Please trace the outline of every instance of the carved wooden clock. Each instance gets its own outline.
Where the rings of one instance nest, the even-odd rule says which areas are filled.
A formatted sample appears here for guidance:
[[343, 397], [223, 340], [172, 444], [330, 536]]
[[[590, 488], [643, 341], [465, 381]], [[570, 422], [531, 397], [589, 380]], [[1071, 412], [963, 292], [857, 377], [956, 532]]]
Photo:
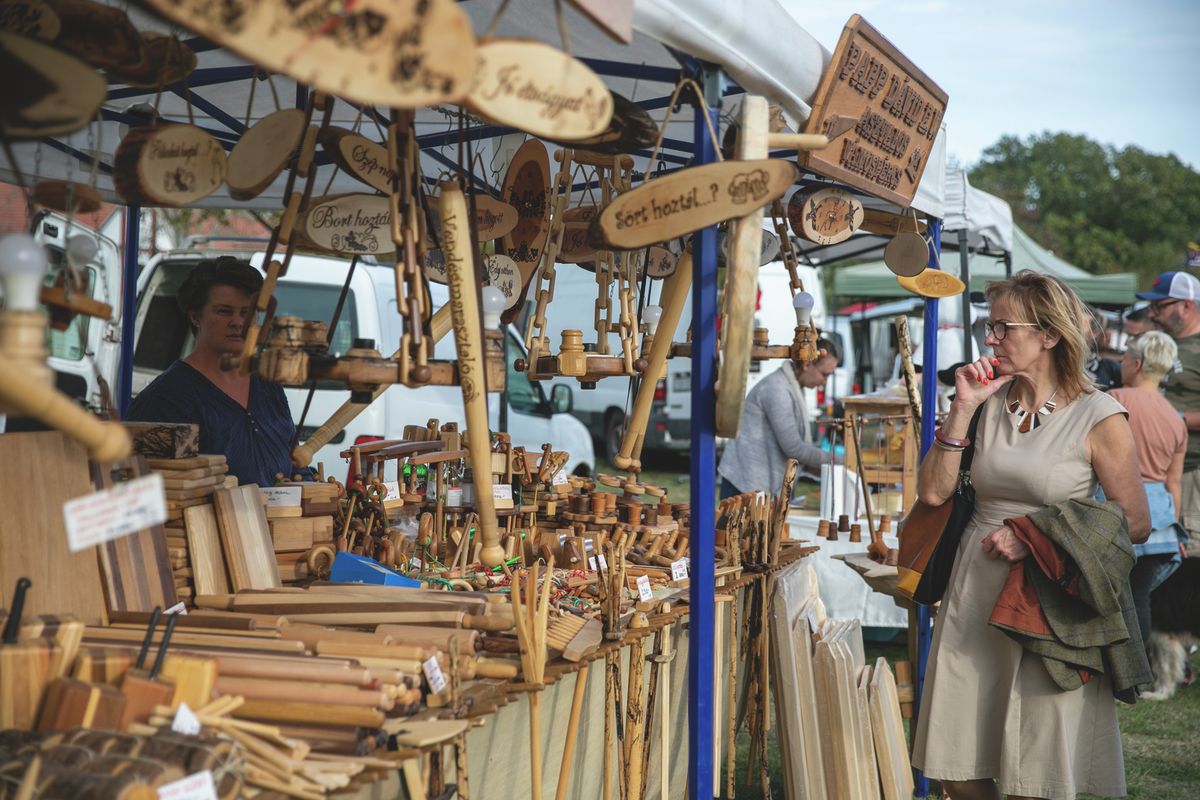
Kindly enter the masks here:
[[863, 223], [864, 213], [862, 203], [850, 192], [836, 188], [820, 188], [795, 193], [789, 203], [787, 213], [792, 229], [797, 235], [821, 245], [835, 244], [847, 240]]

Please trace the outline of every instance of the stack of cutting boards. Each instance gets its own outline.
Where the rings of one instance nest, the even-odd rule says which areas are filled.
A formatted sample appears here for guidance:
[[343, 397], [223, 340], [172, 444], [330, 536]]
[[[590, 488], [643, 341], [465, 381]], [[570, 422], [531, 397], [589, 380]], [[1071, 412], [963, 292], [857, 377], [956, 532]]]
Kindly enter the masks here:
[[315, 547], [327, 546], [333, 550], [334, 530], [334, 515], [337, 510], [338, 488], [336, 484], [320, 482], [296, 482], [283, 485], [300, 489], [299, 517], [292, 514], [280, 514], [277, 507], [268, 507], [267, 512], [273, 547], [281, 580], [287, 582], [308, 579], [310, 575], [306, 560], [307, 552]]
[[185, 515], [188, 509], [207, 506], [211, 514], [212, 494], [219, 489], [234, 487], [238, 484], [236, 477], [228, 474], [228, 469], [224, 455], [198, 455], [185, 458], [147, 458], [148, 467], [163, 475], [168, 517], [164, 527], [167, 539], [168, 551], [178, 599], [188, 602], [196, 595], [195, 572], [186, 536]]

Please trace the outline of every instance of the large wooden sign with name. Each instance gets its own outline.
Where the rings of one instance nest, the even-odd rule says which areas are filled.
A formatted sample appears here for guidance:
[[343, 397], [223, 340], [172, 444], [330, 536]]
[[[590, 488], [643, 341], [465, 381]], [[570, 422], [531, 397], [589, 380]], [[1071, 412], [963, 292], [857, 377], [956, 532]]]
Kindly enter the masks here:
[[617, 197], [592, 224], [592, 235], [609, 248], [621, 250], [635, 249], [667, 241], [728, 219], [744, 216], [780, 198], [800, 175], [792, 162], [774, 159], [744, 161], [732, 160], [689, 168], [655, 179]]
[[593, 137], [607, 130], [613, 114], [613, 99], [603, 80], [581, 61], [547, 44], [533, 40], [509, 38], [494, 38], [480, 41], [478, 49], [480, 63], [475, 82], [467, 98], [468, 107], [497, 122], [519, 128], [536, 136], [566, 141]]
[[325, 0], [144, 0], [147, 5], [165, 17], [267, 69], [351, 101], [395, 108], [412, 108], [462, 98], [471, 87], [478, 62], [471, 21], [453, 0], [358, 0], [354, 3], [330, 3]]
[[911, 204], [947, 108], [948, 95], [860, 15], [851, 16], [818, 88], [805, 132], [826, 135], [831, 143], [826, 149], [799, 153], [801, 166], [906, 208]]
[[391, 216], [388, 197], [363, 194], [344, 195], [312, 199], [304, 230], [315, 245], [325, 250], [347, 255], [390, 252], [395, 249], [391, 239]]

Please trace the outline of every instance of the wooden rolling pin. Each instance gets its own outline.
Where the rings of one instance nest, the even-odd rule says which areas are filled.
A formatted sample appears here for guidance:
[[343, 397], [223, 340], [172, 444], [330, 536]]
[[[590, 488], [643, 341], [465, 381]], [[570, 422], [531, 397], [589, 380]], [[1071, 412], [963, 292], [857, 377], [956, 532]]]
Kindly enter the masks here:
[[355, 625], [406, 624], [412, 623], [451, 628], [464, 628], [474, 630], [494, 632], [503, 632], [513, 629], [513, 622], [511, 616], [468, 614], [458, 611], [422, 612], [403, 611], [405, 612], [358, 612], [288, 615], [289, 620], [294, 623], [311, 623], [329, 625]]
[[[181, 617], [177, 624], [178, 628], [182, 630], [193, 628], [251, 631], [257, 629], [258, 621], [253, 617], [206, 613], [201, 611], [195, 611]], [[129, 627], [134, 626], [144, 631], [151, 616], [150, 612], [122, 611], [109, 611], [109, 624], [113, 626]]]
[[[195, 633], [182, 633], [172, 636], [172, 645], [177, 651], [183, 647], [212, 649], [255, 650], [302, 654], [305, 648], [302, 642], [290, 641], [282, 639]], [[138, 631], [89, 625], [85, 632], [84, 639], [85, 643], [124, 643], [135, 642], [140, 643], [144, 635]], [[161, 642], [162, 635], [156, 632], [152, 645]]]
[[336, 705], [324, 705], [297, 701], [289, 702], [279, 701], [247, 700], [232, 711], [232, 716], [239, 719], [248, 719], [275, 722], [286, 722], [309, 725], [318, 720], [328, 726], [355, 726], [371, 728], [379, 728], [384, 724], [385, 714], [381, 711], [359, 707]]
[[482, 648], [482, 636], [478, 631], [417, 625], [403, 625], [385, 624], [376, 626], [375, 634], [386, 635], [392, 642], [410, 644], [423, 644], [447, 651], [451, 650], [451, 639], [456, 640], [459, 652], [469, 655], [479, 652]]
[[339, 641], [381, 645], [389, 643], [393, 640], [391, 636], [385, 633], [344, 630], [330, 628], [325, 626], [303, 623], [289, 626], [281, 630], [281, 638], [303, 642], [308, 649], [315, 652], [318, 642], [325, 641]]
[[[324, 705], [376, 708], [387, 711], [393, 709], [394, 701], [383, 689], [366, 689], [332, 683], [327, 684], [307, 681], [221, 676], [216, 680], [215, 691], [220, 694], [244, 697], [249, 700], [292, 701], [301, 697], [306, 702]], [[309, 719], [320, 719], [314, 716]]]
[[433, 656], [440, 656], [442, 652], [434, 648], [405, 644], [372, 644], [338, 641], [321, 641], [317, 643], [316, 652], [321, 655], [343, 656], [357, 659], [363, 657], [409, 659], [424, 661]]

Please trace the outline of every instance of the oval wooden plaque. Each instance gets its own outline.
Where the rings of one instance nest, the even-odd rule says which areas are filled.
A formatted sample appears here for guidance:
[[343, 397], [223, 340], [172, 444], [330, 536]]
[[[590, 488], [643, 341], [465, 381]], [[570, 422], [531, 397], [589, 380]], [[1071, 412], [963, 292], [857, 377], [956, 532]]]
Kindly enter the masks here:
[[550, 137], [564, 141], [594, 137], [607, 130], [613, 114], [613, 98], [601, 78], [580, 61], [550, 45], [536, 40], [513, 38], [491, 38], [478, 42], [479, 66], [474, 83], [465, 101], [466, 106], [496, 122], [518, 128], [540, 137]]
[[794, 193], [788, 204], [787, 215], [792, 229], [798, 236], [821, 245], [835, 244], [847, 240], [860, 226], [865, 218], [862, 203], [851, 193], [843, 189], [827, 187]]
[[592, 223], [593, 238], [614, 249], [633, 249], [663, 242], [735, 217], [741, 217], [781, 197], [800, 175], [792, 162], [773, 159], [744, 161], [726, 161], [685, 169], [651, 181], [618, 197], [603, 210], [599, 218]]
[[889, 269], [898, 276], [909, 277], [914, 277], [920, 274], [927, 268], [929, 261], [929, 246], [925, 238], [920, 234], [912, 231], [897, 233], [886, 246], [884, 252], [884, 260]]
[[[514, 261], [521, 275], [521, 297], [525, 297], [525, 291], [534, 274], [544, 248], [549, 228], [550, 173], [548, 152], [544, 144], [536, 139], [529, 139], [518, 149], [506, 173], [502, 190], [502, 199], [516, 210], [517, 221], [512, 231], [501, 239], [501, 251]], [[505, 318], [505, 322], [510, 322], [512, 318]]]
[[226, 174], [227, 161], [224, 149], [214, 138], [195, 126], [178, 124], [134, 128], [121, 142], [114, 156], [113, 179], [115, 188], [128, 203], [147, 206], [185, 207], [211, 194], [223, 183]]
[[57, 0], [51, 3], [59, 19], [60, 29], [52, 43], [55, 48], [73, 55], [96, 67], [107, 70], [130, 68], [143, 61], [143, 39], [123, 9], [89, 0]]
[[248, 200], [257, 196], [280, 174], [294, 154], [305, 131], [305, 113], [298, 109], [283, 109], [270, 114], [257, 122], [244, 133], [229, 155], [227, 183], [231, 197], [237, 200]]
[[648, 248], [645, 269], [645, 274], [652, 279], [659, 279], [667, 277], [674, 273], [678, 266], [679, 257], [665, 247], [658, 245]]
[[161, 84], [166, 86], [182, 80], [192, 73], [197, 65], [197, 57], [192, 49], [181, 42], [177, 36], [170, 36], [152, 31], [144, 31], [140, 33], [142, 41], [142, 59], [132, 67], [115, 67], [109, 70], [112, 75], [131, 86], [142, 88], [154, 88]]
[[589, 223], [585, 221], [566, 221], [563, 226], [562, 245], [557, 258], [558, 262], [580, 264], [593, 261], [596, 257], [597, 249], [590, 243], [589, 232]]
[[658, 137], [658, 126], [646, 111], [640, 106], [618, 94], [610, 92], [613, 102], [613, 113], [607, 129], [598, 135], [573, 141], [551, 139], [575, 149], [610, 155], [624, 154], [652, 147]]
[[959, 278], [941, 270], [927, 268], [915, 276], [897, 276], [897, 281], [900, 286], [913, 293], [927, 298], [945, 298], [960, 294], [965, 290], [965, 286]]
[[511, 205], [488, 195], [482, 194], [475, 194], [472, 199], [475, 211], [476, 237], [479, 242], [490, 241], [502, 238], [510, 234], [518, 222], [517, 210]]
[[320, 135], [320, 141], [324, 149], [343, 171], [384, 194], [391, 194], [393, 173], [388, 169], [388, 156], [386, 147], [356, 133], [342, 128], [328, 127]]
[[506, 256], [499, 254], [492, 254], [484, 257], [484, 267], [488, 277], [488, 282], [503, 292], [507, 301], [505, 310], [511, 309], [520, 301], [521, 278], [515, 262]]
[[27, 140], [70, 133], [88, 124], [94, 117], [105, 97], [107, 88], [105, 80], [95, 69], [77, 58], [34, 40], [0, 31], [0, 63], [4, 64], [3, 80], [6, 88], [4, 102], [0, 104], [0, 136], [12, 140]]
[[595, 205], [583, 205], [567, 209], [563, 216], [563, 223], [579, 222], [590, 223], [599, 215], [600, 211], [599, 207]]
[[478, 62], [475, 39], [469, 19], [453, 0], [357, 0], [355, 4], [330, 3], [325, 0], [144, 0], [145, 4], [167, 18], [269, 70], [279, 72], [318, 89], [352, 101], [395, 108], [411, 108], [461, 99], [471, 87]]
[[312, 199], [305, 223], [305, 232], [318, 247], [344, 255], [384, 253], [394, 251], [394, 246], [391, 240], [391, 215], [389, 205], [389, 198], [375, 195], [359, 194], [348, 194]]
[[54, 9], [44, 0], [6, 0], [0, 4], [0, 30], [50, 43], [58, 36], [61, 29], [61, 21]]

